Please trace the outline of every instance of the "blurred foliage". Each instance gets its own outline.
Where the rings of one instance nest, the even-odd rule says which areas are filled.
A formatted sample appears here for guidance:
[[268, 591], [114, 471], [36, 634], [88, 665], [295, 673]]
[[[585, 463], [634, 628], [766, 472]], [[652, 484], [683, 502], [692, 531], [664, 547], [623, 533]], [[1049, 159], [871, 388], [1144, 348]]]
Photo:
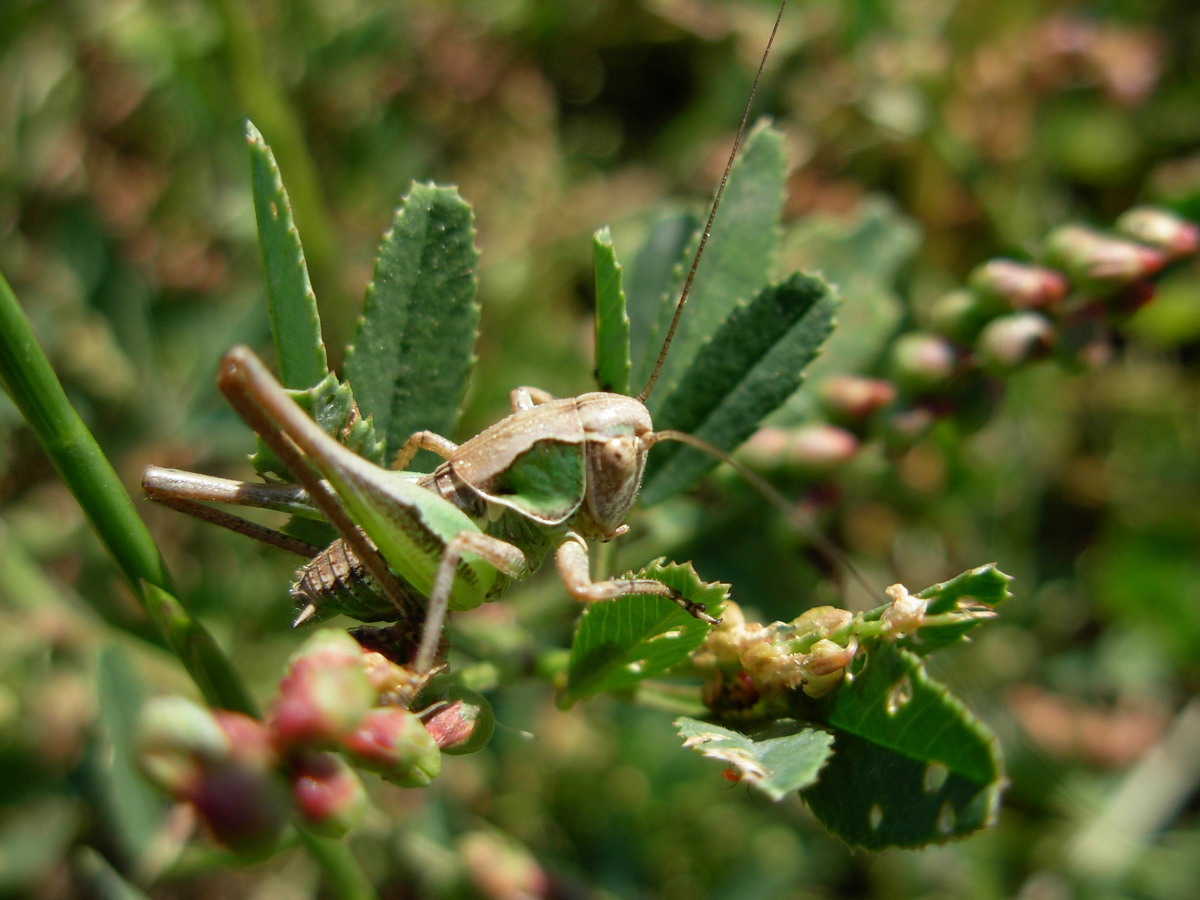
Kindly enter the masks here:
[[[10, 0], [0, 7], [0, 261], [73, 399], [133, 492], [148, 462], [245, 478], [249, 435], [212, 386], [217, 358], [234, 340], [268, 346], [242, 120], [252, 116], [276, 151], [303, 237], [332, 355], [351, 332], [378, 238], [411, 178], [457, 183], [478, 216], [484, 322], [461, 439], [501, 415], [509, 388], [532, 383], [563, 396], [589, 386], [590, 232], [608, 222], [617, 248], [632, 247], [665, 197], [686, 196], [693, 212], [718, 176], [774, 9], [773, 0], [338, 0], [319, 4], [270, 0]], [[1115, 360], [1086, 374], [1042, 364], [1017, 374], [983, 429], [969, 433], [948, 423], [896, 458], [864, 452], [839, 475], [822, 527], [876, 583], [928, 584], [989, 558], [1019, 578], [1002, 617], [940, 672], [1001, 735], [1013, 783], [996, 829], [960, 844], [913, 853], [851, 854], [821, 829], [794, 795], [776, 806], [721, 782], [715, 765], [680, 751], [668, 715], [600, 700], [560, 713], [548, 690], [532, 684], [497, 703], [498, 734], [484, 754], [454, 760], [426, 792], [375, 785], [375, 807], [352, 847], [389, 896], [565, 894], [685, 897], [1191, 897], [1200, 878], [1200, 828], [1194, 802], [1200, 646], [1198, 276], [1194, 264], [1171, 275], [1157, 300], [1134, 315]], [[984, 258], [1030, 251], [1051, 227], [1071, 219], [1104, 225], [1145, 199], [1200, 218], [1200, 8], [1184, 2], [791, 2], [758, 104], [788, 135], [791, 220], [851, 216], [885, 193], [925, 236], [893, 285], [915, 319]], [[298, 854], [241, 870], [183, 847], [189, 823], [165, 817], [151, 843], [130, 840], [152, 811], [113, 763], [98, 691], [126, 681], [186, 693], [184, 678], [142, 635], [151, 633], [65, 490], [7, 401], [0, 399], [0, 635], [0, 890], [53, 897], [95, 895], [110, 865], [165, 894], [247, 896], [269, 884], [288, 896], [315, 891], [316, 873]], [[842, 598], [828, 566], [730, 476], [636, 518], [614, 568], [664, 554], [734, 586], [735, 599], [771, 619]], [[291, 560], [165, 510], [144, 510], [185, 595], [264, 697], [296, 642], [285, 596]], [[539, 579], [461, 620], [458, 628], [499, 665], [522, 666], [528, 632], [562, 645], [575, 612], [552, 579]]]

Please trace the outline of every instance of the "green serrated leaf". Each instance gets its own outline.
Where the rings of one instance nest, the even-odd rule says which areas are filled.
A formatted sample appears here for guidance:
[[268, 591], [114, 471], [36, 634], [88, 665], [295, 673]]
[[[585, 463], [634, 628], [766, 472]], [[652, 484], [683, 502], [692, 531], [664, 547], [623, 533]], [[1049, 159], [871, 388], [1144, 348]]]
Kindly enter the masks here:
[[319, 383], [329, 371], [315, 297], [310, 281], [299, 235], [294, 224], [290, 205], [273, 153], [255, 126], [247, 120], [246, 137], [250, 153], [252, 183], [261, 254], [265, 273], [270, 318], [281, 383], [288, 388], [303, 389]]
[[[780, 221], [783, 205], [786, 168], [782, 134], [765, 122], [759, 122], [747, 136], [727, 182], [723, 199], [687, 302], [687, 306], [667, 358], [653, 402], [648, 403], [657, 423], [662, 411], [669, 409], [674, 387], [706, 348], [710, 339], [739, 303], [759, 293], [769, 283], [781, 235]], [[677, 298], [696, 247], [698, 234], [690, 245], [670, 295]], [[661, 313], [669, 321], [675, 304], [665, 304]], [[647, 353], [658, 354], [658, 348], [646, 346]], [[665, 335], [666, 323], [662, 323], [658, 332]]]
[[595, 340], [596, 364], [596, 377], [600, 390], [628, 395], [630, 387], [630, 323], [626, 311], [626, 299], [622, 286], [622, 268], [617, 261], [610, 231], [606, 226], [596, 232], [593, 239], [596, 299]]
[[[628, 595], [614, 600], [589, 604], [581, 617], [572, 646], [566, 686], [559, 703], [565, 708], [586, 697], [603, 692], [627, 690], [646, 678], [654, 677], [682, 663], [700, 646], [709, 630], [707, 623], [693, 617], [672, 601], [654, 595]], [[661, 565], [659, 560], [634, 576], [658, 580], [672, 587], [689, 601], [705, 604], [711, 615], [718, 616], [728, 590], [728, 585], [702, 582], [690, 564]]]
[[769, 728], [750, 734], [745, 734], [717, 725], [682, 716], [674, 722], [686, 748], [695, 750], [705, 756], [723, 761], [736, 769], [740, 781], [760, 790], [776, 802], [792, 791], [803, 789], [813, 783], [832, 752], [833, 736], [827, 731], [787, 719], [776, 720]]
[[638, 391], [645, 384], [657, 357], [665, 330], [673, 313], [677, 297], [672, 292], [682, 270], [681, 261], [699, 226], [698, 218], [689, 213], [672, 213], [657, 220], [651, 225], [648, 236], [628, 267], [624, 281], [628, 312], [631, 322], [630, 351], [634, 366], [632, 377]]
[[[945, 582], [939, 583], [920, 591], [917, 596], [929, 601], [925, 614], [932, 615], [952, 612], [958, 609], [982, 606], [992, 608], [1011, 598], [1010, 586], [1013, 579], [990, 563], [967, 571]], [[921, 656], [927, 656], [937, 650], [960, 641], [985, 619], [977, 618], [947, 625], [924, 626], [902, 642], [902, 646]]]
[[[764, 290], [749, 303], [735, 308], [670, 396], [655, 421], [659, 430], [672, 428], [687, 432], [729, 452], [756, 430], [763, 418], [780, 406], [802, 383], [805, 368], [833, 329], [837, 301], [826, 284], [818, 278], [795, 274], [784, 283]], [[717, 464], [715, 459], [693, 448], [667, 443], [650, 455], [641, 495], [644, 504], [652, 504], [686, 488]]]
[[966, 571], [944, 582], [933, 585], [919, 592], [917, 596], [930, 601], [927, 610], [927, 614], [938, 614], [954, 610], [964, 601], [972, 601], [990, 607], [994, 607], [1011, 598], [1012, 594], [1009, 588], [1014, 578], [999, 570], [994, 564], [989, 563]]
[[918, 846], [958, 838], [992, 824], [1004, 779], [995, 737], [945, 687], [929, 677], [917, 655], [886, 642], [871, 642], [866, 649], [865, 664], [821, 705], [819, 720], [835, 730], [835, 752], [818, 783], [801, 794], [828, 829], [853, 845], [871, 849]]
[[456, 427], [474, 358], [473, 350], [478, 331], [480, 308], [476, 300], [478, 260], [472, 210], [454, 188], [414, 183], [397, 211], [392, 227], [381, 241], [373, 280], [366, 292], [364, 311], [344, 368], [362, 412], [372, 417], [389, 454], [394, 454], [415, 431], [428, 430], [448, 436]]

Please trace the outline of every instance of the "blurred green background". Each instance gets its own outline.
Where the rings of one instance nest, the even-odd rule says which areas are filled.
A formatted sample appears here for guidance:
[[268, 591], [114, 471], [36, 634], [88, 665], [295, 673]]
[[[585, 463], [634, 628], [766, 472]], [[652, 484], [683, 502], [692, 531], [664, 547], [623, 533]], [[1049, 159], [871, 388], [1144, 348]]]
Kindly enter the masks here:
[[[377, 241], [410, 180], [454, 182], [477, 209], [484, 325], [460, 439], [504, 414], [508, 389], [530, 383], [564, 396], [590, 386], [590, 232], [607, 223], [627, 260], [655, 211], [701, 207], [722, 165], [774, 13], [774, 0], [327, 0], [9, 0], [0, 6], [0, 261], [67, 389], [135, 496], [147, 463], [248, 478], [249, 434], [213, 389], [215, 361], [234, 341], [269, 347], [241, 121], [249, 115], [273, 146], [291, 195], [334, 357], [351, 334]], [[916, 589], [991, 559], [1020, 580], [1000, 619], [938, 670], [1001, 735], [1012, 781], [997, 828], [958, 844], [918, 852], [852, 853], [824, 833], [795, 797], [775, 806], [721, 780], [717, 766], [680, 750], [667, 715], [600, 700], [562, 714], [548, 685], [528, 681], [496, 698], [501, 730], [486, 753], [453, 760], [425, 792], [375, 785], [377, 810], [351, 843], [386, 896], [1191, 898], [1200, 882], [1200, 829], [1196, 800], [1200, 664], [1200, 283], [1194, 263], [1168, 275], [1156, 300], [1129, 321], [1109, 363], [1087, 373], [1041, 364], [1017, 375], [978, 431], [945, 426], [897, 458], [867, 449], [838, 477], [823, 526], [880, 587], [898, 579]], [[1130, 205], [1150, 199], [1200, 219], [1200, 8], [1188, 2], [791, 2], [756, 107], [786, 132], [792, 166], [786, 217], [803, 229], [854, 218], [884, 195], [923, 235], [882, 301], [905, 323], [989, 256], [1028, 253], [1051, 226], [1074, 219], [1105, 226]], [[300, 852], [242, 869], [198, 851], [177, 855], [189, 829], [120, 764], [120, 720], [141, 693], [190, 692], [12, 405], [0, 402], [0, 891], [46, 897], [96, 896], [104, 857], [159, 896], [297, 896], [316, 891], [316, 871]], [[732, 581], [734, 599], [772, 619], [840, 596], [797, 539], [724, 476], [684, 500], [635, 516], [619, 564], [692, 558], [703, 577]], [[188, 601], [264, 698], [297, 639], [288, 629], [291, 559], [139, 500]], [[529, 641], [565, 643], [574, 611], [550, 574], [462, 621], [463, 634], [487, 657], [520, 659]]]

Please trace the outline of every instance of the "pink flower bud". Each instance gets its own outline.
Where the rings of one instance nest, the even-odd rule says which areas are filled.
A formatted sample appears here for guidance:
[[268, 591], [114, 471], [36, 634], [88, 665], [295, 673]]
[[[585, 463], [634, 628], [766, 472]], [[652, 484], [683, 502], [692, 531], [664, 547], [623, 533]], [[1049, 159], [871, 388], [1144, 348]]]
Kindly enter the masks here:
[[887, 417], [884, 423], [883, 436], [890, 450], [899, 451], [910, 447], [931, 430], [938, 419], [933, 411], [923, 406], [917, 406], [897, 411]]
[[1164, 209], [1148, 206], [1141, 206], [1129, 210], [1118, 219], [1115, 228], [1121, 235], [1162, 250], [1173, 261], [1194, 254], [1200, 246], [1200, 227]]
[[359, 824], [365, 814], [368, 802], [365, 790], [356, 773], [344, 760], [335, 754], [322, 752], [300, 752], [293, 761], [291, 771], [291, 788], [297, 810], [306, 823], [316, 832], [327, 837], [340, 837]]
[[1106, 296], [1157, 273], [1167, 263], [1167, 254], [1162, 250], [1132, 241], [1111, 237], [1081, 226], [1068, 225], [1054, 229], [1047, 237], [1043, 250], [1047, 264], [1064, 270], [1074, 285], [1085, 293]]
[[426, 729], [443, 752], [454, 755], [465, 755], [482, 749], [489, 741], [494, 729], [495, 720], [491, 704], [483, 695], [455, 685], [449, 692], [449, 700], [432, 708], [421, 716]]
[[979, 361], [987, 371], [997, 374], [1007, 374], [1029, 362], [1045, 355], [1055, 342], [1055, 331], [1053, 325], [1041, 315], [1031, 312], [1022, 312], [1001, 317], [990, 323], [979, 336], [977, 347]]
[[847, 430], [829, 424], [812, 424], [788, 428], [766, 427], [755, 433], [742, 449], [743, 458], [750, 464], [762, 468], [785, 469], [811, 476], [822, 475], [853, 458], [859, 447], [858, 439]]
[[376, 693], [367, 674], [363, 652], [357, 643], [344, 632], [329, 630], [319, 633], [309, 640], [292, 659], [288, 672], [281, 681], [279, 693], [272, 707], [270, 717], [279, 747], [298, 745], [312, 748], [331, 747], [355, 728], [375, 701]]
[[404, 787], [425, 787], [440, 772], [441, 754], [436, 742], [415, 714], [399, 707], [380, 707], [369, 711], [354, 732], [343, 739], [342, 746], [355, 763], [379, 774], [387, 780]]
[[886, 380], [852, 375], [833, 376], [822, 383], [819, 390], [820, 402], [827, 415], [836, 422], [850, 424], [862, 423], [880, 410], [893, 402], [897, 393], [894, 385]]
[[220, 711], [213, 712], [184, 699], [171, 697], [153, 700], [144, 708], [139, 728], [139, 760], [148, 777], [174, 797], [193, 804], [217, 841], [236, 852], [257, 855], [273, 849], [287, 830], [290, 805], [279, 771], [280, 762], [274, 751], [270, 733], [262, 723], [239, 713]]
[[894, 379], [902, 388], [917, 394], [931, 393], [946, 386], [956, 373], [957, 359], [953, 347], [942, 337], [926, 333], [912, 332], [899, 338], [892, 347], [891, 360], [891, 372]]
[[976, 268], [971, 274], [969, 280], [970, 288], [986, 302], [993, 302], [1001, 307], [1001, 311], [1034, 309], [1051, 310], [1057, 309], [1068, 292], [1068, 283], [1061, 273], [1041, 266], [1031, 265], [1005, 259], [994, 259]]

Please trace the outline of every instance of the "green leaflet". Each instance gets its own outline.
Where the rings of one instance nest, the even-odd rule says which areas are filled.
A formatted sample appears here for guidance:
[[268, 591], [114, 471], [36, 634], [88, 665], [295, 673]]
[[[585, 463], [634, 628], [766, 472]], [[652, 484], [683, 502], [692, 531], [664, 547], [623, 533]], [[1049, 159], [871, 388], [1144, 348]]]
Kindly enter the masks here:
[[833, 736], [827, 731], [787, 719], [777, 720], [765, 729], [749, 734], [687, 717], [681, 717], [674, 723], [685, 746], [708, 757], [724, 761], [735, 770], [739, 780], [761, 791], [776, 802], [792, 791], [803, 789], [813, 783], [832, 752]]
[[[757, 294], [770, 280], [781, 235], [780, 222], [784, 196], [785, 164], [782, 135], [762, 121], [749, 132], [726, 185], [723, 200], [658, 386], [648, 405], [656, 420], [670, 408], [670, 394], [712, 337], [739, 302]], [[669, 296], [678, 298], [699, 237], [694, 236]], [[674, 309], [673, 301], [662, 305], [659, 333], [663, 335]], [[647, 355], [657, 356], [658, 346], [645, 346]], [[648, 366], [643, 362], [641, 370], [648, 375], [653, 359]]]
[[427, 429], [446, 436], [454, 431], [473, 362], [480, 312], [476, 298], [478, 254], [471, 209], [454, 188], [414, 183], [397, 211], [392, 226], [381, 240], [373, 280], [366, 290], [363, 316], [346, 359], [345, 370], [363, 414], [372, 416], [389, 454], [394, 454], [413, 432]]
[[[786, 282], [765, 289], [750, 302], [735, 309], [697, 356], [693, 366], [666, 397], [655, 422], [657, 429], [671, 428], [687, 432], [729, 452], [757, 429], [762, 419], [786, 401], [802, 382], [804, 371], [832, 330], [837, 302], [830, 288], [821, 279], [794, 273]], [[643, 504], [652, 504], [685, 489], [717, 463], [713, 458], [692, 448], [665, 443], [650, 454], [641, 496]]]
[[[74, 877], [84, 893], [100, 900], [148, 900], [148, 896], [129, 881], [109, 863], [106, 858], [92, 847], [84, 845], [77, 847], [71, 855], [71, 866]], [[25, 830], [30, 834], [40, 836], [44, 833], [37, 826]]]
[[281, 384], [290, 389], [307, 389], [320, 381], [329, 373], [315, 297], [311, 286], [299, 235], [293, 221], [291, 208], [272, 152], [255, 126], [247, 120], [246, 137], [250, 153], [253, 194], [261, 252], [266, 282], [269, 311]]
[[[833, 328], [834, 291], [819, 278], [794, 275], [783, 284], [766, 287], [779, 245], [785, 169], [781, 135], [763, 123], [751, 130], [727, 183], [722, 205], [657, 388], [648, 403], [657, 428], [685, 431], [727, 452], [743, 441], [800, 386], [804, 372]], [[668, 292], [663, 290], [668, 250], [677, 249], [681, 219], [673, 218], [656, 225], [632, 268], [629, 288], [637, 321], [637, 379], [649, 378], [698, 239], [694, 238]], [[650, 454], [641, 495], [642, 503], [650, 505], [688, 487], [717, 463], [696, 449], [667, 444]]]
[[[651, 595], [630, 595], [589, 605], [581, 617], [572, 646], [566, 686], [558, 704], [565, 708], [580, 700], [598, 693], [631, 689], [644, 679], [657, 676], [686, 661], [690, 653], [699, 647], [710, 628], [708, 624], [693, 617], [669, 599]], [[659, 559], [634, 576], [659, 580], [680, 592], [686, 599], [706, 604], [710, 614], [719, 617], [722, 603], [727, 596], [728, 585], [701, 582], [690, 563], [662, 565]]]
[[630, 322], [626, 312], [626, 298], [622, 286], [622, 268], [617, 261], [610, 231], [606, 226], [593, 235], [596, 300], [595, 338], [596, 358], [596, 379], [601, 391], [630, 394]]
[[[927, 615], [935, 615], [953, 611], [961, 605], [980, 605], [993, 608], [1011, 597], [1009, 589], [1012, 578], [999, 570], [994, 564], [988, 564], [966, 571], [951, 579], [920, 591], [916, 596], [928, 600]], [[922, 627], [917, 633], [904, 640], [901, 645], [920, 656], [926, 656], [941, 648], [960, 641], [983, 620], [976, 619], [952, 625], [938, 625]]]
[[884, 641], [873, 641], [866, 646], [865, 663], [852, 679], [838, 687], [822, 706], [826, 709], [820, 720], [834, 730], [834, 753], [817, 784], [801, 793], [824, 825], [852, 845], [878, 850], [888, 846], [913, 847], [958, 838], [989, 825], [993, 821], [1003, 781], [999, 751], [994, 737], [945, 687], [928, 677], [918, 656]]

